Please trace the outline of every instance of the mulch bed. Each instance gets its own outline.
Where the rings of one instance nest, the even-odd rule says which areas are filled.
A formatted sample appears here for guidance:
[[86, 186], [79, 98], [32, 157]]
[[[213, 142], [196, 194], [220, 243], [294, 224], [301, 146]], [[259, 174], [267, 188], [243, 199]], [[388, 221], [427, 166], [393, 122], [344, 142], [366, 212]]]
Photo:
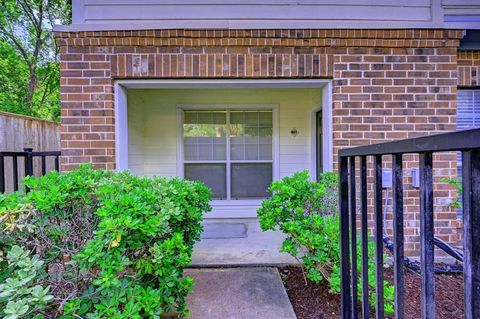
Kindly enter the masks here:
[[[298, 319], [331, 319], [340, 317], [340, 295], [329, 293], [328, 283], [314, 284], [310, 282], [306, 286], [300, 267], [288, 267], [280, 269], [280, 273], [284, 282], [288, 295]], [[461, 274], [456, 274], [452, 275], [436, 275], [436, 319], [459, 319], [464, 318], [463, 291], [463, 278]], [[408, 269], [405, 273], [406, 296], [405, 305], [405, 318], [421, 318], [421, 301], [420, 297], [421, 285], [421, 280], [419, 275]], [[393, 283], [393, 270], [385, 269], [385, 277], [389, 282]], [[372, 318], [375, 317], [373, 312]]]

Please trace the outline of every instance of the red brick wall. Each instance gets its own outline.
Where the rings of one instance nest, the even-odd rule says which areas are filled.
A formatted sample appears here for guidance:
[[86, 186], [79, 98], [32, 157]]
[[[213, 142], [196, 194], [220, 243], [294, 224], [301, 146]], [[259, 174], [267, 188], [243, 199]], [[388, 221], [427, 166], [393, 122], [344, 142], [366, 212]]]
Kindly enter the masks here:
[[[114, 139], [113, 80], [127, 78], [333, 78], [334, 122], [334, 154], [341, 148], [423, 135], [455, 129], [457, 74], [457, 46], [462, 34], [461, 30], [222, 30], [214, 31], [164, 30], [160, 31], [136, 31], [57, 33], [57, 42], [60, 48], [62, 103], [62, 169], [68, 170], [82, 162], [93, 162], [96, 167], [114, 169]], [[435, 187], [437, 233], [445, 240], [457, 242], [459, 237], [455, 212], [447, 206], [454, 190], [438, 182]], [[413, 253], [418, 253], [418, 192], [407, 185], [405, 193], [405, 209], [408, 228], [406, 249]], [[435, 178], [437, 182], [443, 177], [455, 176], [455, 154], [441, 154], [436, 157]], [[406, 156], [406, 169], [416, 166], [416, 157]]]
[[480, 77], [479, 73], [480, 63], [480, 51], [458, 51], [458, 85], [462, 87], [471, 87], [480, 86]]
[[[410, 138], [437, 132], [455, 130], [456, 122], [457, 52], [455, 47], [443, 47], [439, 48], [336, 48], [334, 60], [334, 143], [335, 153], [341, 148], [382, 142], [386, 140]], [[454, 194], [453, 190], [440, 182], [442, 178], [456, 175], [456, 154], [436, 154], [434, 171], [435, 187], [435, 214], [437, 236], [449, 242], [458, 242], [460, 232], [457, 229], [456, 212], [447, 205]], [[404, 212], [408, 227], [405, 232], [406, 238], [405, 248], [414, 254], [419, 254], [419, 217], [418, 213], [419, 197], [418, 190], [411, 186], [411, 168], [418, 167], [418, 156], [406, 155], [404, 165], [405, 169]], [[370, 170], [369, 199], [371, 226], [373, 230], [373, 169]], [[391, 157], [385, 157], [385, 167], [390, 166]], [[392, 219], [390, 202], [388, 220]]]

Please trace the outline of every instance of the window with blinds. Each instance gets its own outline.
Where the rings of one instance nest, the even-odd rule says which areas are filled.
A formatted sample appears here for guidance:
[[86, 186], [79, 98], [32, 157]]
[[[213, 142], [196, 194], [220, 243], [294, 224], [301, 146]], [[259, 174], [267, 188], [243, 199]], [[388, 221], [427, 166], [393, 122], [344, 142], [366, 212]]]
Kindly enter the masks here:
[[[480, 90], [467, 89], [457, 90], [457, 130], [461, 130], [466, 129], [480, 127]], [[457, 175], [458, 179], [462, 177], [462, 157], [460, 152], [458, 155]], [[457, 211], [458, 218], [462, 218], [462, 210], [460, 207]], [[460, 195], [459, 201], [462, 200]]]
[[457, 95], [457, 130], [480, 127], [480, 90], [458, 90]]

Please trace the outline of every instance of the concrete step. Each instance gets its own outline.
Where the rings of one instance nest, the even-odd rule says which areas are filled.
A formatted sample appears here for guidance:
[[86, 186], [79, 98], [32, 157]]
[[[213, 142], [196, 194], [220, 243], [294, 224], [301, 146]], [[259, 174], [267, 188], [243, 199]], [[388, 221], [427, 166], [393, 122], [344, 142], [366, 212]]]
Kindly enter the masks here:
[[199, 266], [279, 266], [297, 264], [297, 260], [288, 254], [279, 252], [282, 243], [285, 237], [280, 231], [272, 231], [262, 232], [257, 219], [217, 219], [215, 220], [205, 220], [204, 227], [204, 232], [200, 241], [195, 244], [192, 257], [192, 265], [196, 267]]
[[196, 283], [192, 293], [187, 297], [188, 307], [191, 313], [190, 319], [290, 319], [297, 319], [289, 300], [277, 269], [272, 267], [240, 267], [238, 268], [210, 268], [186, 269], [185, 275], [193, 277]]

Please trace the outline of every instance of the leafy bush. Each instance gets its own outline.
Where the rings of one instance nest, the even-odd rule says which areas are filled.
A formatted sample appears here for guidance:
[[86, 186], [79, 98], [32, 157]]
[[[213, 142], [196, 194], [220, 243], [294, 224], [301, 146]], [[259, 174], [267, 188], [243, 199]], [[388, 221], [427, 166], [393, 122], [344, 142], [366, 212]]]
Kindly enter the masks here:
[[8, 253], [6, 259], [8, 263], [8, 267], [5, 272], [8, 273], [8, 278], [5, 279], [5, 283], [0, 284], [0, 310], [0, 314], [3, 314], [5, 319], [16, 319], [45, 309], [48, 303], [53, 299], [52, 295], [48, 294], [50, 287], [44, 287], [34, 284], [42, 271], [43, 261], [39, 260], [38, 256], [30, 257], [28, 252], [18, 246], [13, 246]]
[[454, 187], [457, 193], [455, 197], [454, 197], [449, 205], [451, 208], [458, 209], [462, 208], [461, 198], [463, 193], [463, 189], [462, 180], [461, 178], [457, 178], [453, 177], [451, 178], [442, 178], [440, 181]]
[[93, 170], [88, 164], [66, 174], [63, 174], [53, 171], [40, 178], [27, 177], [25, 183], [31, 190], [28, 194], [14, 193], [7, 196], [0, 197], [0, 222], [3, 222], [6, 231], [0, 234], [0, 250], [18, 244], [36, 252], [41, 258], [45, 258], [48, 262], [64, 255], [72, 255], [78, 252], [88, 240], [92, 238], [93, 232], [97, 227], [98, 217], [95, 213], [99, 206], [99, 202], [96, 193], [97, 188], [101, 180], [110, 179], [114, 173], [109, 171]]
[[[30, 251], [35, 251], [45, 263], [43, 267], [44, 275], [37, 279], [38, 284], [49, 282], [54, 299], [45, 312], [51, 317], [72, 318], [103, 318], [109, 316], [113, 318], [156, 318], [173, 310], [182, 315], [186, 315], [185, 298], [193, 285], [192, 278], [183, 277], [183, 268], [189, 265], [194, 242], [198, 240], [202, 229], [202, 213], [209, 210], [210, 189], [199, 183], [175, 179], [137, 177], [125, 172], [117, 172], [94, 170], [88, 165], [65, 174], [52, 172], [43, 177], [27, 179], [26, 185], [31, 191], [27, 194], [16, 193], [0, 199], [0, 228], [5, 230], [0, 236], [0, 251], [7, 251], [17, 244]], [[8, 272], [2, 267], [0, 279]]]
[[[335, 293], [340, 293], [340, 228], [338, 212], [338, 183], [337, 176], [332, 173], [322, 173], [319, 182], [310, 181], [308, 171], [295, 173], [292, 177], [286, 177], [281, 181], [273, 182], [269, 190], [272, 196], [262, 202], [262, 206], [257, 212], [261, 227], [263, 231], [280, 229], [287, 236], [282, 245], [281, 251], [288, 253], [301, 261], [306, 270], [306, 277], [313, 282], [318, 283], [324, 280], [328, 281], [331, 291]], [[374, 250], [373, 241], [369, 245], [369, 268], [370, 300], [371, 304], [375, 304], [375, 275], [373, 258]], [[390, 314], [393, 310], [393, 302], [394, 298], [393, 287], [384, 281], [385, 293], [385, 311]], [[360, 257], [357, 266], [360, 270]]]

